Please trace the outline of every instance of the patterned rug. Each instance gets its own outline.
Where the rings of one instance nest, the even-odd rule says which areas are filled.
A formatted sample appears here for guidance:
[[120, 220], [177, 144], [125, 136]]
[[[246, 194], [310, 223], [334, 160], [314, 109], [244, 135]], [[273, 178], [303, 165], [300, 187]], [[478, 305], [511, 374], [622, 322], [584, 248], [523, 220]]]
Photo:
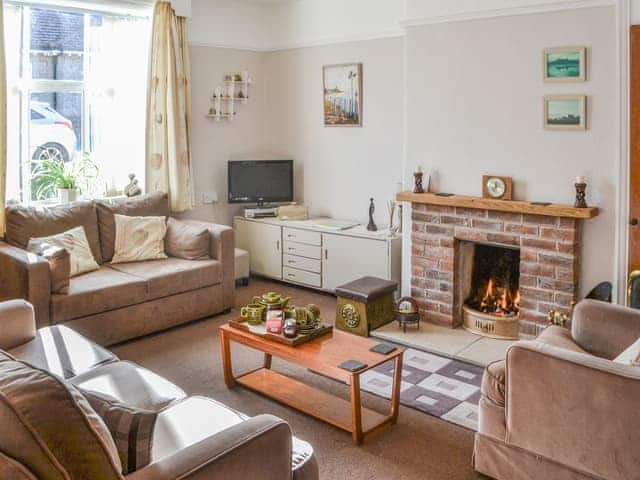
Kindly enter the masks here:
[[[484, 368], [407, 347], [403, 359], [400, 404], [423, 412], [476, 431], [478, 423], [478, 405], [480, 398], [480, 385]], [[361, 375], [361, 389], [386, 398], [391, 398], [393, 362], [388, 362]]]

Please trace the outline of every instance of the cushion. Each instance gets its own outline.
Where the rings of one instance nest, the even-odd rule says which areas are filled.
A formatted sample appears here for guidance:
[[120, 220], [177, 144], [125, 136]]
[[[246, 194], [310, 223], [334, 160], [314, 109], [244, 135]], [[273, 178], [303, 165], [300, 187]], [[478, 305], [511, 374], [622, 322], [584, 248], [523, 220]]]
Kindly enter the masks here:
[[116, 229], [114, 215], [118, 214], [132, 216], [169, 216], [169, 211], [168, 194], [161, 192], [156, 192], [149, 194], [127, 198], [96, 200], [96, 206], [100, 237], [100, 243], [102, 250], [102, 255], [105, 261], [111, 261], [114, 251]]
[[222, 280], [222, 267], [220, 262], [216, 260], [193, 261], [176, 258], [169, 258], [164, 260], [160, 260], [112, 265], [111, 268], [146, 281], [149, 299], [156, 299], [219, 284]]
[[481, 386], [481, 391], [482, 395], [501, 407], [505, 407], [505, 378], [506, 364], [505, 360], [500, 360], [491, 363], [487, 366], [483, 375]]
[[119, 272], [105, 265], [98, 270], [87, 274], [72, 278], [70, 282], [68, 294], [64, 295], [52, 294], [50, 303], [51, 319], [54, 324], [77, 318], [83, 317], [147, 301], [147, 288], [145, 282], [139, 278]]
[[632, 366], [640, 367], [640, 338], [637, 340], [613, 360], [614, 362]]
[[156, 412], [140, 409], [120, 403], [117, 399], [109, 396], [88, 391], [83, 392], [92, 407], [104, 421], [114, 440], [122, 466], [122, 472], [126, 474], [134, 472], [150, 463], [153, 432], [157, 416]]
[[61, 325], [38, 329], [34, 339], [9, 351], [13, 356], [37, 368], [42, 369], [66, 379], [85, 372], [100, 365], [113, 362], [119, 360], [114, 354], [67, 327]]
[[187, 397], [184, 391], [164, 378], [131, 362], [119, 361], [90, 370], [69, 380], [74, 385], [85, 391], [90, 391], [109, 396], [114, 398], [120, 402], [135, 408], [157, 412], [163, 409], [171, 403]]
[[141, 217], [133, 217], [116, 214], [114, 215], [116, 226], [116, 234], [114, 248], [114, 254], [111, 261], [113, 264], [167, 258], [164, 249], [164, 240], [167, 228], [165, 217], [157, 217], [153, 216]]
[[35, 477], [58, 480], [73, 479], [113, 480], [122, 478], [120, 474], [121, 467], [116, 447], [105, 424], [77, 389], [55, 376], [15, 360], [6, 354], [0, 352], [0, 447], [3, 453], [24, 465]]
[[80, 226], [59, 234], [54, 235], [47, 237], [35, 237], [30, 239], [28, 243], [27, 250], [32, 251], [41, 251], [49, 246], [53, 246], [63, 248], [69, 252], [70, 256], [70, 276], [73, 277], [85, 273], [99, 269], [99, 266], [95, 260], [85, 233], [84, 227]]
[[198, 260], [209, 259], [210, 241], [210, 234], [207, 228], [202, 226], [198, 226], [182, 222], [173, 218], [169, 217], [167, 221], [167, 233], [165, 239], [165, 251], [169, 256], [191, 260]]
[[10, 205], [6, 207], [6, 228], [5, 237], [7, 242], [21, 248], [26, 249], [30, 239], [36, 237], [45, 237], [61, 233], [79, 226], [83, 226], [94, 257], [98, 263], [102, 263], [102, 259], [98, 231], [98, 223], [95, 204], [90, 201], [78, 201], [70, 204], [48, 207], [18, 205]]

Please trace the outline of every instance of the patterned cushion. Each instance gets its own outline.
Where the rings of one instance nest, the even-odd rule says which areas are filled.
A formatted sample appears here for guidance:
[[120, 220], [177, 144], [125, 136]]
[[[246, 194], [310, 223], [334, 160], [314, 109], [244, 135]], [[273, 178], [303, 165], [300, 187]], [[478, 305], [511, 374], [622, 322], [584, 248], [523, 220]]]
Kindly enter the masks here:
[[115, 214], [116, 233], [114, 251], [112, 262], [114, 264], [168, 258], [164, 252], [164, 240], [167, 228], [165, 217], [132, 217], [123, 215]]
[[42, 249], [47, 245], [63, 248], [69, 252], [71, 265], [70, 270], [70, 276], [73, 277], [88, 272], [97, 270], [100, 268], [94, 257], [87, 238], [84, 227], [80, 226], [58, 234], [47, 237], [30, 238], [27, 248], [30, 251], [37, 251]]
[[131, 473], [149, 464], [151, 459], [151, 452], [153, 433], [158, 413], [152, 411], [140, 409], [125, 404], [110, 396], [90, 391], [83, 391], [83, 393], [95, 411], [102, 417], [114, 440], [122, 465], [122, 472], [126, 474]]

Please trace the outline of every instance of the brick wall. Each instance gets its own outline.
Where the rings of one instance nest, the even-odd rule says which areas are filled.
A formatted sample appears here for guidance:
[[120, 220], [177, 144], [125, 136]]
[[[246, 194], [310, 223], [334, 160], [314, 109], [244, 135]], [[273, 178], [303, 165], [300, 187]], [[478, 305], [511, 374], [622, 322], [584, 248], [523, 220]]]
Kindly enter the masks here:
[[455, 265], [459, 240], [520, 247], [520, 274], [521, 312], [520, 331], [525, 334], [536, 334], [541, 326], [546, 324], [548, 311], [552, 309], [569, 310], [578, 290], [580, 225], [578, 219], [501, 212], [489, 210], [419, 204], [412, 204], [412, 295], [418, 300], [422, 319], [431, 322], [454, 327], [463, 322], [454, 306], [461, 301], [455, 298]]

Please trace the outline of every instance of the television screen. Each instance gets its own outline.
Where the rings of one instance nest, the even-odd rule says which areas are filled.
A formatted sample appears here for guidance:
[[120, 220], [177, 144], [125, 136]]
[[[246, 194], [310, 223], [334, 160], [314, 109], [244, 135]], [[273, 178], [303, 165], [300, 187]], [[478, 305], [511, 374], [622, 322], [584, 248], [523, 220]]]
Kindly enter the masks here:
[[249, 203], [288, 202], [293, 201], [293, 160], [262, 160], [248, 161], [228, 161], [228, 203]]

